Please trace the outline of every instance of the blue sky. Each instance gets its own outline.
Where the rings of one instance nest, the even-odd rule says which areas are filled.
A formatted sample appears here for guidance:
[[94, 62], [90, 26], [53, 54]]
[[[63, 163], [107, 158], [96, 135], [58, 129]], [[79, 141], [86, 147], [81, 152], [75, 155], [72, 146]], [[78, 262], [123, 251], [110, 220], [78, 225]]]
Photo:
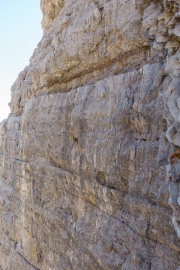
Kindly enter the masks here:
[[10, 89], [17, 77], [19, 72], [24, 69], [24, 67], [28, 65], [31, 56], [42, 36], [41, 22], [42, 14], [40, 8], [40, 0], [0, 0], [0, 65], [0, 121], [8, 116], [9, 110], [8, 104], [10, 100]]

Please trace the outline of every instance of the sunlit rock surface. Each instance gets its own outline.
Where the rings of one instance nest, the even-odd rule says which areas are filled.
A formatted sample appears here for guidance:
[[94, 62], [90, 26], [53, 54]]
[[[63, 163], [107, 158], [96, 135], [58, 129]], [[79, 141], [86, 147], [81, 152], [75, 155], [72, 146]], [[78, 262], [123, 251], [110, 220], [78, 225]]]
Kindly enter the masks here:
[[30, 65], [23, 70], [12, 87], [11, 116], [0, 124], [0, 269], [5, 270], [137, 270], [178, 270], [180, 266], [180, 205], [180, 166], [179, 162], [180, 130], [180, 100], [179, 77], [180, 73], [179, 46], [179, 19], [178, 1], [112, 0], [87, 1], [79, 0], [43, 0], [41, 6], [44, 15], [42, 22], [44, 33], [43, 37], [30, 60]]

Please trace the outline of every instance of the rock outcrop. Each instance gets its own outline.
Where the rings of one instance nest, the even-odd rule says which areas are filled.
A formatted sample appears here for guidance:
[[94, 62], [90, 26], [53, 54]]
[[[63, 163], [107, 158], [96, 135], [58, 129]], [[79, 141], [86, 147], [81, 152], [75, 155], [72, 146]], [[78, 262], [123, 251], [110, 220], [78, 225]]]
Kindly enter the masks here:
[[179, 74], [180, 70], [179, 41], [179, 10], [178, 1], [125, 0], [49, 0], [41, 0], [43, 15], [42, 25], [44, 30], [43, 37], [30, 60], [30, 64], [20, 74], [12, 89], [11, 114], [0, 126], [0, 269], [5, 270], [103, 270], [176, 270], [180, 269], [180, 135], [180, 103]]

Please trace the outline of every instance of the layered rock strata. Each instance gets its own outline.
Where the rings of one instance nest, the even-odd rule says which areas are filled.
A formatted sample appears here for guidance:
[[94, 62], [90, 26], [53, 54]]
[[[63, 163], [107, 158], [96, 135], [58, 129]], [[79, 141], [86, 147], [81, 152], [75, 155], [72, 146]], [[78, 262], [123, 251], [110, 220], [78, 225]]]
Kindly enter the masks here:
[[[43, 37], [30, 60], [30, 65], [21, 73], [12, 88], [11, 115], [0, 125], [0, 269], [21, 270], [93, 270], [97, 269], [116, 270], [178, 270], [180, 265], [179, 214], [179, 101], [178, 79], [179, 73], [179, 42], [178, 1], [110, 0], [88, 1], [78, 0], [42, 0], [41, 5], [44, 14], [42, 24], [44, 31]], [[165, 186], [170, 188], [170, 199], [168, 203], [169, 194]]]

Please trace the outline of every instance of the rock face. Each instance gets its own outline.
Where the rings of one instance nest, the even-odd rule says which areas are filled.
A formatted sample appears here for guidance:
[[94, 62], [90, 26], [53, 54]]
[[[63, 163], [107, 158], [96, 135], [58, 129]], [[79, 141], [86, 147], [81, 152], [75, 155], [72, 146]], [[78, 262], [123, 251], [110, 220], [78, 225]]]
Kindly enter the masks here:
[[180, 189], [179, 185], [180, 173], [179, 157], [180, 141], [180, 101], [179, 76], [180, 64], [178, 47], [179, 43], [178, 1], [122, 0], [77, 0], [41, 0], [41, 7], [44, 15], [42, 22], [44, 34], [42, 39], [30, 60], [30, 65], [21, 73], [12, 88], [11, 115], [1, 123], [0, 132], [0, 269], [5, 270], [103, 270], [178, 270], [180, 266], [180, 228]]

